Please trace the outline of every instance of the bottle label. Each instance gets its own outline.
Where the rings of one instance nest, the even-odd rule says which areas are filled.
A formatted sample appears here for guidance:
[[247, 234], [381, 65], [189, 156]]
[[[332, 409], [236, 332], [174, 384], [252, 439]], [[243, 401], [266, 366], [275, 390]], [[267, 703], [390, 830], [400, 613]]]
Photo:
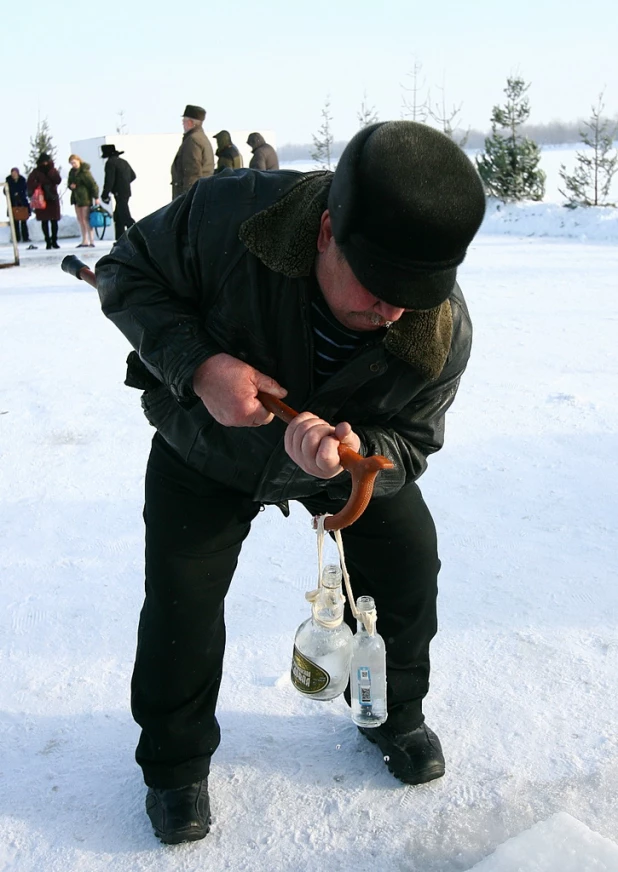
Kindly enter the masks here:
[[358, 678], [358, 701], [361, 706], [372, 706], [371, 683], [371, 673], [369, 667], [362, 666], [358, 668], [357, 674]]
[[330, 677], [328, 673], [315, 663], [306, 657], [294, 645], [291, 672], [291, 681], [295, 688], [302, 693], [310, 695], [320, 692], [327, 688], [330, 682]]

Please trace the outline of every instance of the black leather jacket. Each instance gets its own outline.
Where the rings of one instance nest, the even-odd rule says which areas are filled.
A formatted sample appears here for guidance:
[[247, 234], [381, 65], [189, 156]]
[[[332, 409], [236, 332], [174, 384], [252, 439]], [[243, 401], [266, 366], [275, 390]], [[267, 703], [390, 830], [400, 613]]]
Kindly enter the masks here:
[[407, 481], [417, 479], [426, 467], [426, 457], [443, 446], [444, 414], [453, 401], [469, 355], [472, 326], [458, 285], [443, 306], [427, 312], [408, 313], [388, 330], [385, 338], [371, 340], [319, 389], [313, 386], [313, 348], [309, 309], [310, 297], [316, 286], [313, 271], [320, 217], [325, 208], [332, 173], [226, 171], [196, 183], [187, 194], [137, 223], [95, 267], [103, 311], [127, 337], [145, 366], [152, 386], [141, 398], [147, 418], [190, 466], [267, 504], [326, 492], [332, 498], [347, 498], [350, 480], [346, 472], [328, 482], [306, 474], [288, 457], [283, 445], [284, 424], [278, 420], [258, 428], [227, 428], [215, 422], [191, 388], [194, 369], [211, 355], [225, 351], [271, 376], [290, 391], [284, 401], [299, 411], [308, 409], [332, 423], [348, 420], [362, 440], [362, 454], [384, 454], [394, 462], [396, 468], [379, 473], [373, 498], [395, 492]]

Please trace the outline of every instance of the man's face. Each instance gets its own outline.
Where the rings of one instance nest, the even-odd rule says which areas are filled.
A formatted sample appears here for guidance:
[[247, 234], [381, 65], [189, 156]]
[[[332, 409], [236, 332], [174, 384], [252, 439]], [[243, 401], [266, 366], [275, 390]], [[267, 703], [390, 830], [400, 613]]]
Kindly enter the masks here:
[[11, 177], [12, 175], [13, 180], [17, 181], [18, 177], [19, 179], [19, 174], [17, 170], [13, 169], [11, 172]]
[[388, 304], [374, 296], [358, 281], [337, 247], [332, 232], [329, 213], [327, 209], [322, 215], [320, 231], [317, 242], [318, 254], [316, 262], [316, 276], [325, 299], [331, 311], [340, 323], [349, 328], [358, 331], [369, 331], [376, 330], [398, 320], [408, 310]]
[[182, 121], [184, 133], [192, 129], [194, 125], [194, 123], [193, 119], [186, 117], [183, 116]]

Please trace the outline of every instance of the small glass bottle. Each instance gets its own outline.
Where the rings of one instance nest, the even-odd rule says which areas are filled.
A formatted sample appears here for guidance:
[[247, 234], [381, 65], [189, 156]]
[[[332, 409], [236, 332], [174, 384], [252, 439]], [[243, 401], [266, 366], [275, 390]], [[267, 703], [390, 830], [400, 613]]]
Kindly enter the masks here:
[[365, 624], [359, 617], [357, 624], [357, 632], [353, 638], [350, 671], [350, 684], [352, 721], [359, 726], [369, 728], [379, 726], [387, 720], [386, 681], [386, 656], [384, 640], [375, 630], [376, 620], [375, 603], [371, 596], [362, 596], [357, 599], [357, 610], [367, 616], [370, 630], [366, 629]]
[[352, 633], [348, 625], [343, 621], [345, 598], [342, 592], [342, 572], [339, 565], [326, 565], [323, 570], [320, 588], [306, 596], [312, 603], [312, 616], [300, 625], [295, 636], [291, 672], [292, 683], [299, 692], [318, 700], [331, 700], [341, 694], [348, 684], [352, 641]]

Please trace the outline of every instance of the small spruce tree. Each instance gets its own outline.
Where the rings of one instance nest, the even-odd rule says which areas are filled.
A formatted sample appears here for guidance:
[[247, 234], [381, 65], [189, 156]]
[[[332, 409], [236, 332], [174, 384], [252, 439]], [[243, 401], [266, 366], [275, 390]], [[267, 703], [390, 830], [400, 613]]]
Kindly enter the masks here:
[[519, 129], [526, 121], [530, 114], [529, 100], [525, 94], [529, 87], [520, 77], [509, 77], [504, 92], [508, 99], [504, 107], [494, 106], [491, 117], [492, 133], [485, 140], [485, 150], [476, 160], [477, 168], [489, 195], [505, 201], [518, 201], [528, 199], [538, 201], [543, 200], [546, 174], [539, 168], [540, 148], [534, 141], [520, 134]]
[[364, 91], [363, 99], [360, 110], [357, 114], [360, 129], [364, 128], [378, 122], [379, 120], [375, 107], [370, 107], [367, 102], [367, 93]]
[[115, 130], [119, 134], [124, 135], [128, 133], [128, 129], [125, 120], [125, 114], [124, 110], [119, 110], [117, 113], [118, 119]]
[[312, 134], [314, 149], [311, 153], [311, 156], [320, 167], [331, 170], [332, 166], [332, 149], [334, 140], [331, 128], [332, 117], [330, 113], [330, 96], [327, 96], [324, 107], [321, 112], [322, 120], [322, 124], [318, 131], [318, 136]]
[[448, 137], [458, 144], [463, 150], [467, 143], [470, 132], [470, 129], [464, 132], [460, 128], [458, 120], [463, 103], [458, 106], [453, 105], [450, 111], [446, 106], [446, 89], [444, 84], [440, 89], [441, 93], [441, 100], [432, 104], [430, 94], [428, 97], [428, 115]]
[[567, 200], [567, 207], [574, 208], [578, 206], [608, 206], [615, 207], [616, 204], [607, 201], [614, 176], [618, 170], [618, 153], [613, 144], [618, 131], [618, 124], [602, 117], [604, 106], [602, 91], [596, 106], [591, 107], [591, 117], [580, 129], [580, 140], [590, 148], [587, 152], [576, 152], [576, 168], [572, 174], [567, 174], [565, 165], [561, 165], [560, 174], [566, 190], [558, 189]]
[[55, 162], [57, 150], [53, 144], [52, 137], [49, 129], [49, 125], [46, 118], [38, 122], [36, 133], [30, 140], [30, 151], [28, 159], [28, 163], [25, 167], [25, 175], [29, 175], [36, 166], [39, 156], [44, 153], [49, 154], [52, 159]]
[[409, 87], [402, 85], [403, 96], [402, 117], [407, 118], [420, 123], [424, 123], [428, 116], [428, 98], [421, 99], [421, 90], [424, 89], [425, 84], [424, 80], [419, 84], [422, 69], [422, 65], [415, 58], [413, 69], [407, 73], [408, 78], [412, 80]]

